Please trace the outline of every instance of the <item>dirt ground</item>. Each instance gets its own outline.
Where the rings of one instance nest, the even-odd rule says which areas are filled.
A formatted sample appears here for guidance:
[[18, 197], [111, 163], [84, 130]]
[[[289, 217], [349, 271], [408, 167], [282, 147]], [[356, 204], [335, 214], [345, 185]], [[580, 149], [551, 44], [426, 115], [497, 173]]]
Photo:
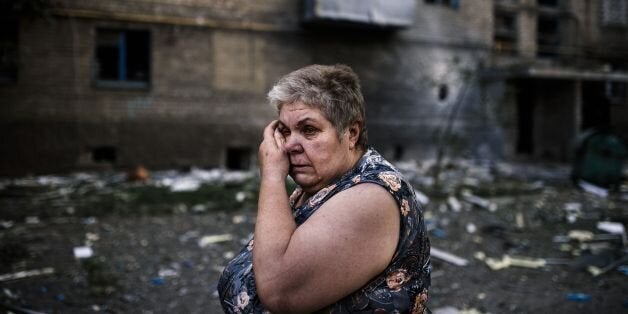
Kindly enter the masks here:
[[[123, 174], [86, 174], [8, 179], [0, 182], [0, 308], [7, 313], [222, 313], [215, 289], [222, 268], [251, 236], [255, 221], [255, 200], [257, 180], [254, 174], [194, 170], [185, 172], [155, 172], [146, 183], [126, 183]], [[433, 247], [467, 260], [467, 266], [457, 266], [432, 255], [433, 271], [429, 305], [434, 313], [628, 313], [628, 283], [625, 238], [597, 229], [600, 221], [616, 222], [623, 228], [628, 220], [628, 194], [625, 187], [602, 196], [578, 189], [568, 181], [568, 169], [564, 166], [500, 166], [463, 163], [447, 168], [438, 184], [428, 177], [426, 167], [414, 164], [399, 165], [403, 172], [426, 197], [425, 215]], [[545, 264], [535, 268], [516, 266], [495, 270], [489, 267], [487, 259], [501, 260], [506, 253], [509, 257], [542, 259]], [[92, 253], [90, 258], [76, 258], [74, 250], [79, 247]], [[581, 230], [582, 241], [566, 237], [572, 230]], [[608, 270], [596, 277], [591, 270]]]

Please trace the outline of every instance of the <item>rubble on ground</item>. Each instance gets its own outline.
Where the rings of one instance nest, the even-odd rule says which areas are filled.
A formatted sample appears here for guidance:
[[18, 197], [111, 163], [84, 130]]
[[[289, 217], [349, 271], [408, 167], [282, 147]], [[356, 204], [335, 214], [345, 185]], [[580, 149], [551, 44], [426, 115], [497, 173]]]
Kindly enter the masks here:
[[[62, 176], [40, 176], [0, 180], [0, 307], [11, 312], [158, 312], [221, 313], [215, 286], [223, 267], [251, 238], [254, 225], [258, 179], [255, 172], [236, 172], [192, 168], [187, 171], [139, 171], [131, 181], [128, 173], [79, 173]], [[571, 184], [568, 165], [520, 164], [451, 160], [445, 162], [438, 178], [432, 178], [434, 162], [408, 162], [397, 165], [415, 187], [417, 196], [425, 211], [425, 222], [431, 238], [433, 271], [429, 305], [435, 313], [468, 313], [595, 312], [626, 312], [628, 257], [625, 226], [628, 220], [628, 182], [612, 190], [586, 183]]]

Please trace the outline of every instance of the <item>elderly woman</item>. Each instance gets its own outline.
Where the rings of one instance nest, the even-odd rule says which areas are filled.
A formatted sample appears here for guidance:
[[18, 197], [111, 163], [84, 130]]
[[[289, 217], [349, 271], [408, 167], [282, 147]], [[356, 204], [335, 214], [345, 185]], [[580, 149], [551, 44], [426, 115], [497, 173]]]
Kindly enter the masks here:
[[[312, 65], [293, 72], [282, 78], [268, 94], [271, 104], [277, 107], [279, 116], [266, 127], [259, 150], [261, 181], [255, 236], [226, 267], [219, 281], [218, 288], [223, 308], [227, 313], [310, 312], [321, 310], [331, 313], [371, 313], [378, 312], [421, 313], [425, 312], [430, 276], [429, 241], [427, 237], [420, 206], [415, 198], [414, 190], [393, 166], [367, 145], [363, 97], [357, 76], [349, 67], [341, 65], [331, 66]], [[285, 181], [288, 174], [299, 186], [288, 198]]]

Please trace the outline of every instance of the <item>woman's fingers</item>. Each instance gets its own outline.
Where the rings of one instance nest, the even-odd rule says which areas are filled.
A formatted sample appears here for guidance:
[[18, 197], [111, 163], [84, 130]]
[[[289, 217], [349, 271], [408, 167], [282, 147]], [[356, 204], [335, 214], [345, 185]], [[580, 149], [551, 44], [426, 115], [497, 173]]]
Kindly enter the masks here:
[[284, 150], [285, 139], [283, 135], [281, 133], [278, 128], [275, 128], [273, 135], [274, 137], [275, 143], [279, 149]]
[[274, 136], [273, 134], [276, 128], [277, 128], [278, 120], [273, 120], [265, 127], [263, 135], [264, 139], [274, 138], [272, 137]]

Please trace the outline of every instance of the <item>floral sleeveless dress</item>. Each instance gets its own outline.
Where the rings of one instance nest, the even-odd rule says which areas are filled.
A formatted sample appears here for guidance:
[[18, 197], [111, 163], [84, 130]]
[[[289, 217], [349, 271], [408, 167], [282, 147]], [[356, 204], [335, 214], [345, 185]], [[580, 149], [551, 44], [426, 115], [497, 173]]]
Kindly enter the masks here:
[[[324, 202], [337, 193], [360, 183], [372, 183], [380, 185], [390, 192], [398, 204], [400, 212], [400, 234], [397, 248], [392, 261], [383, 272], [357, 291], [321, 311], [325, 313], [420, 313], [426, 312], [431, 270], [429, 241], [423, 219], [422, 209], [416, 198], [412, 187], [391, 164], [370, 147], [355, 167], [332, 184], [324, 188], [304, 202], [301, 206], [295, 207], [294, 204], [303, 191], [298, 187], [290, 197], [290, 203], [297, 226], [303, 224]], [[223, 309], [226, 313], [270, 313], [264, 309], [257, 296], [254, 274], [252, 267], [252, 250], [255, 239], [251, 239], [238, 255], [226, 266], [218, 283], [218, 289]]]

